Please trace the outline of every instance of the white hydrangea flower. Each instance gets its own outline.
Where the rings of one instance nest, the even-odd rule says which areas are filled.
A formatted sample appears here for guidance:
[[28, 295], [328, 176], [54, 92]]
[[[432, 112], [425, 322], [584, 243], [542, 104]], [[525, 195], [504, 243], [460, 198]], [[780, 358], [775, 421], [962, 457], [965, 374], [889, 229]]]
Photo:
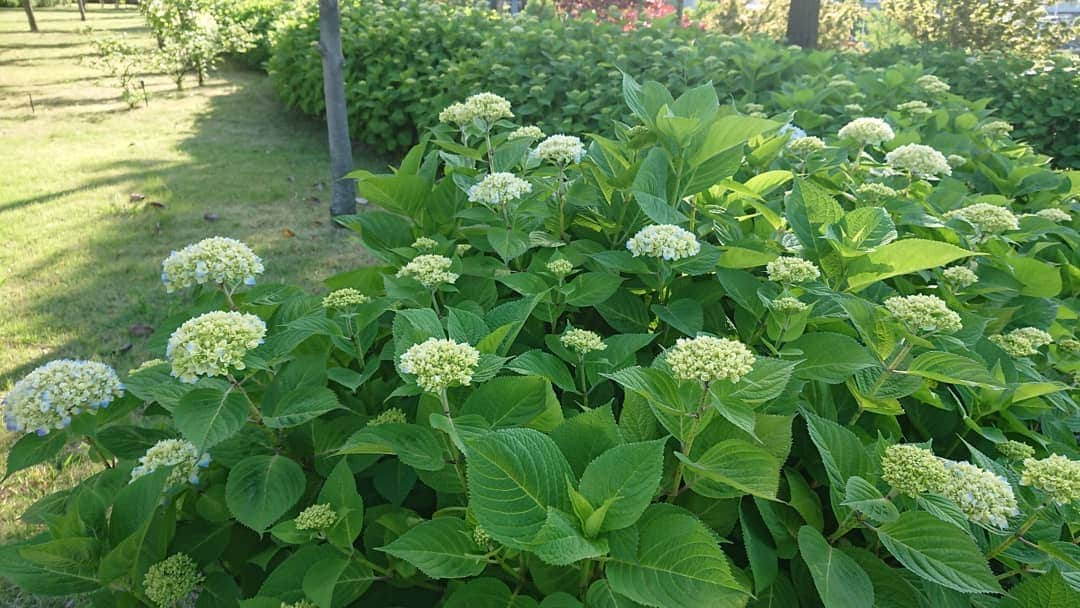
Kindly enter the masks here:
[[923, 493], [941, 493], [948, 481], [949, 476], [943, 460], [936, 457], [931, 451], [914, 444], [898, 444], [887, 447], [881, 459], [882, 479], [898, 492], [913, 497]]
[[332, 292], [323, 298], [323, 307], [331, 309], [343, 309], [358, 305], [364, 304], [369, 302], [370, 298], [356, 289], [350, 288], [343, 288]]
[[666, 352], [666, 361], [677, 379], [709, 383], [725, 379], [735, 383], [751, 371], [756, 359], [755, 355], [746, 345], [736, 340], [706, 336], [701, 336], [692, 339], [682, 338], [677, 340], [676, 345]]
[[845, 139], [850, 139], [861, 145], [877, 146], [892, 140], [895, 136], [894, 131], [888, 123], [878, 118], [864, 118], [853, 119], [838, 131], [838, 136]]
[[894, 198], [899, 195], [896, 190], [883, 184], [873, 182], [861, 184], [857, 187], [856, 192], [859, 196], [867, 198], [876, 199]]
[[931, 95], [938, 96], [948, 92], [951, 87], [945, 82], [936, 76], [932, 75], [925, 75], [920, 77], [916, 80], [916, 84], [926, 92]]
[[424, 342], [412, 346], [400, 357], [400, 368], [404, 373], [415, 375], [417, 384], [427, 392], [438, 392], [448, 387], [469, 385], [479, 361], [480, 352], [472, 346], [446, 339], [430, 338]]
[[1041, 218], [1046, 219], [1053, 222], [1062, 223], [1071, 221], [1071, 214], [1057, 208], [1048, 208], [1037, 211], [1034, 215]]
[[547, 137], [540, 127], [532, 125], [519, 127], [508, 135], [508, 140], [522, 139], [539, 140]]
[[955, 287], [962, 289], [966, 288], [974, 284], [978, 281], [978, 277], [974, 271], [967, 267], [963, 266], [953, 266], [943, 270], [942, 274], [945, 280]]
[[576, 352], [580, 355], [584, 355], [590, 352], [606, 350], [607, 345], [603, 343], [601, 336], [594, 332], [582, 329], [569, 329], [560, 337], [560, 341], [563, 346], [568, 349]]
[[527, 181], [509, 172], [497, 172], [485, 176], [481, 181], [469, 187], [467, 193], [469, 201], [483, 204], [494, 207], [519, 199], [532, 191], [532, 185]]
[[107, 407], [113, 400], [123, 396], [124, 388], [113, 368], [101, 363], [92, 361], [63, 359], [51, 361], [35, 369], [16, 383], [3, 400], [3, 417], [7, 431], [34, 432], [39, 435], [45, 435], [52, 429], [62, 429], [70, 425], [71, 417], [85, 410], [94, 410]]
[[463, 103], [457, 102], [445, 108], [441, 111], [438, 117], [440, 122], [460, 126], [471, 123], [472, 117], [467, 107]]
[[949, 309], [946, 303], [938, 297], [930, 295], [892, 296], [885, 301], [885, 306], [894, 317], [915, 331], [926, 333], [934, 332], [949, 333], [955, 333], [962, 328], [961, 318], [956, 312]]
[[861, 114], [864, 110], [863, 106], [856, 104], [845, 104], [844, 109], [845, 113], [850, 114]]
[[793, 297], [788, 296], [772, 300], [769, 304], [770, 309], [779, 313], [790, 314], [804, 312], [809, 309], [809, 305]]
[[826, 146], [824, 142], [821, 138], [814, 136], [806, 136], [790, 140], [786, 146], [786, 150], [795, 156], [800, 157], [805, 157], [819, 151], [824, 150]]
[[766, 269], [769, 280], [776, 282], [792, 284], [803, 283], [817, 279], [821, 275], [818, 267], [810, 261], [795, 257], [778, 257], [768, 263]]
[[1043, 330], [1033, 327], [1026, 327], [1013, 330], [1006, 334], [990, 336], [990, 340], [1013, 357], [1024, 357], [1038, 354], [1038, 349], [1053, 342], [1052, 336]]
[[1006, 121], [996, 120], [985, 124], [979, 128], [980, 132], [981, 132], [992, 137], [1002, 137], [1006, 136], [1013, 131], [1013, 126]]
[[490, 125], [503, 118], [512, 118], [511, 104], [506, 99], [492, 93], [485, 92], [468, 97], [464, 103], [456, 103], [452, 104], [440, 112], [439, 118], [440, 122], [463, 126], [471, 123], [475, 120]]
[[422, 236], [414, 241], [411, 246], [412, 248], [420, 250], [432, 250], [438, 246], [438, 242], [430, 237]]
[[1057, 504], [1062, 505], [1080, 501], [1080, 462], [1073, 460], [1061, 455], [1054, 454], [1046, 458], [1039, 460], [1030, 457], [1024, 460], [1024, 469], [1020, 483], [1022, 485], [1034, 487], [1047, 494], [1050, 500]]
[[173, 487], [187, 483], [195, 485], [199, 484], [199, 471], [209, 466], [211, 460], [210, 455], [206, 453], [200, 454], [195, 445], [188, 441], [181, 439], [165, 439], [158, 442], [148, 449], [144, 455], [138, 459], [140, 464], [132, 469], [130, 482], [132, 482], [146, 475], [150, 475], [160, 468], [173, 467], [166, 482], [166, 487]]
[[1003, 207], [987, 203], [977, 203], [946, 213], [946, 218], [959, 218], [970, 224], [981, 234], [994, 234], [1019, 229], [1019, 220], [1012, 211]]
[[579, 163], [586, 153], [585, 147], [581, 140], [574, 136], [558, 134], [549, 137], [538, 144], [532, 154], [537, 158], [558, 165], [566, 166]]
[[933, 113], [926, 103], [922, 101], [915, 100], [897, 105], [897, 110], [913, 117], [924, 117]]
[[927, 179], [943, 175], [951, 175], [952, 170], [945, 156], [940, 152], [929, 146], [918, 144], [909, 144], [899, 147], [886, 154], [886, 163], [896, 171], [909, 172], [919, 178]]
[[454, 283], [459, 278], [458, 274], [449, 271], [452, 265], [452, 260], [444, 256], [433, 254], [426, 254], [415, 257], [397, 272], [396, 277], [413, 278], [429, 289], [443, 283]]
[[682, 259], [696, 255], [700, 252], [701, 247], [694, 234], [674, 225], [664, 224], [646, 226], [637, 232], [627, 243], [627, 249], [632, 253], [634, 257], [645, 256], [660, 258], [671, 261]]
[[185, 383], [195, 383], [200, 376], [223, 376], [229, 374], [231, 369], [243, 370], [245, 365], [243, 360], [248, 351], [262, 344], [266, 333], [266, 325], [258, 316], [236, 312], [212, 311], [186, 321], [171, 335], [165, 352], [172, 365], [172, 375]]
[[958, 505], [970, 520], [977, 523], [1002, 529], [1008, 527], [1007, 518], [1019, 514], [1014, 493], [1007, 480], [969, 463], [946, 461], [945, 466], [949, 477], [941, 493]]
[[211, 237], [172, 252], [162, 263], [162, 280], [168, 293], [184, 288], [207, 283], [219, 284], [230, 290], [242, 285], [254, 285], [256, 276], [264, 271], [262, 260], [248, 247], [240, 241], [225, 237]]

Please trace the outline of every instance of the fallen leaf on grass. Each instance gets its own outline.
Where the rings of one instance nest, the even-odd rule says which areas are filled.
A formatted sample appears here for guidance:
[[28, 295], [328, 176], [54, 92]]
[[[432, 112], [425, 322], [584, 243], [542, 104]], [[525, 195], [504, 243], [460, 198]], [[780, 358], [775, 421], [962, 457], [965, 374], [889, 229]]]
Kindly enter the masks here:
[[292, 238], [296, 236], [296, 233], [292, 230], [288, 228], [285, 228], [281, 230], [282, 234], [282, 235], [288, 238]]

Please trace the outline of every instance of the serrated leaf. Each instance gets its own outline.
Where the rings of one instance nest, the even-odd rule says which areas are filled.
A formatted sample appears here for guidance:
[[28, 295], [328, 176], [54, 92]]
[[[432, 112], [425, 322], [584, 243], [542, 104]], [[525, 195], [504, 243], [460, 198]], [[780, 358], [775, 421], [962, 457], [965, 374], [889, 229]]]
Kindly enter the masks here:
[[[761, 447], [739, 439], [731, 439], [713, 445], [695, 461], [686, 455], [676, 451], [676, 457], [684, 463], [688, 471], [693, 471], [696, 475], [731, 487], [738, 491], [735, 495], [749, 494], [774, 500], [778, 488], [780, 467], [782, 463], [767, 450]], [[698, 489], [688, 476], [688, 482], [692, 489]]]
[[922, 354], [915, 358], [904, 373], [915, 375], [947, 383], [973, 386], [998, 387], [1002, 386], [1001, 382], [991, 374], [984, 364], [966, 356], [940, 351], [933, 351]]
[[339, 450], [339, 454], [396, 454], [404, 463], [421, 470], [438, 471], [446, 466], [446, 458], [436, 435], [430, 428], [414, 424], [400, 423], [388, 423], [368, 426], [358, 431], [348, 438]]
[[285, 394], [269, 411], [264, 411], [263, 423], [270, 428], [290, 428], [310, 421], [322, 415], [341, 408], [340, 404], [334, 392], [325, 386], [301, 385]]
[[809, 526], [799, 528], [798, 541], [801, 556], [809, 569], [820, 597], [825, 608], [849, 608], [857, 606], [874, 606], [874, 590], [870, 578], [855, 560], [831, 546], [819, 532]]
[[265, 531], [296, 503], [304, 492], [306, 481], [303, 471], [297, 463], [282, 455], [259, 455], [244, 459], [231, 469], [227, 478], [225, 494], [227, 507], [239, 522], [257, 532]]
[[634, 524], [649, 505], [659, 486], [663, 467], [664, 446], [667, 438], [653, 441], [620, 445], [608, 450], [589, 464], [585, 469], [579, 485], [580, 492], [595, 507], [611, 502], [600, 528], [601, 533], [624, 528]]
[[458, 518], [440, 517], [420, 524], [410, 529], [380, 550], [406, 561], [418, 568], [431, 578], [439, 579], [460, 578], [479, 575], [489, 563], [480, 547], [476, 545], [464, 521]]
[[185, 438], [201, 450], [207, 450], [236, 433], [243, 425], [247, 418], [249, 410], [248, 402], [242, 394], [229, 389], [223, 390], [212, 388], [193, 390], [182, 397], [173, 412], [175, 424]]
[[848, 479], [846, 486], [844, 505], [852, 508], [868, 517], [876, 523], [895, 521], [899, 516], [899, 512], [894, 504], [883, 496], [877, 488], [861, 477], [854, 476]]
[[547, 519], [528, 549], [547, 564], [559, 566], [569, 565], [584, 559], [598, 557], [607, 553], [608, 548], [607, 541], [602, 539], [589, 539], [584, 536], [570, 516], [555, 508], [549, 508]]
[[896, 559], [914, 573], [927, 580], [963, 593], [1000, 593], [1001, 589], [989, 567], [985, 558], [972, 539], [958, 528], [924, 512], [904, 512], [897, 520], [878, 527], [878, 535], [882, 543]]

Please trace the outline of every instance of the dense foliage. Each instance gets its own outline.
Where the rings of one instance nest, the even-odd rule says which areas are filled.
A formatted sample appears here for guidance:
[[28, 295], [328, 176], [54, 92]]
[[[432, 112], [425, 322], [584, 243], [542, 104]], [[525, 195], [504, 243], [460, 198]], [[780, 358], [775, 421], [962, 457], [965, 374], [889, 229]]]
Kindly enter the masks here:
[[[195, 290], [190, 312], [164, 326], [155, 340], [162, 355], [119, 380], [105, 365], [56, 361], [15, 384], [3, 408], [8, 428], [27, 433], [11, 448], [8, 473], [52, 459], [70, 444], [86, 442], [104, 469], [78, 486], [41, 499], [24, 516], [45, 529], [25, 542], [0, 547], [0, 575], [37, 594], [91, 593], [97, 606], [218, 607], [471, 606], [566, 607], [915, 606], [1034, 607], [1074, 605], [1080, 597], [1078, 407], [1072, 395], [1080, 365], [1077, 325], [1077, 185], [1011, 138], [987, 110], [946, 93], [912, 110], [808, 129], [735, 111], [704, 85], [674, 98], [662, 85], [624, 78], [621, 91], [630, 112], [606, 135], [545, 137], [505, 100], [487, 92], [446, 107], [428, 143], [414, 148], [393, 174], [355, 173], [361, 194], [381, 209], [341, 219], [382, 263], [330, 278], [325, 298], [285, 285], [255, 285], [265, 263], [239, 241], [217, 237], [182, 248], [163, 261], [163, 280], [169, 291]], [[896, 91], [901, 71], [884, 71], [876, 85]]]
[[144, 0], [138, 5], [159, 45], [154, 57], [157, 68], [171, 76], [180, 90], [187, 75], [194, 74], [200, 86], [222, 56], [228, 53], [242, 52], [253, 44], [252, 26], [239, 19], [239, 13], [233, 10], [232, 3], [225, 0]]
[[[787, 20], [791, 0], [767, 0], [753, 4], [740, 0], [703, 0], [697, 3], [690, 16], [692, 22], [708, 30], [721, 32], [732, 35], [745, 35], [762, 34], [782, 43], [786, 38]], [[839, 49], [852, 47], [856, 34], [870, 13], [858, 0], [826, 0], [820, 3], [818, 47]]]
[[969, 50], [999, 50], [1037, 56], [1056, 50], [1080, 35], [1080, 27], [1074, 28], [1068, 22], [1047, 23], [1047, 0], [996, 0], [992, 2], [981, 0], [883, 0], [881, 7], [885, 14], [896, 22], [919, 42], [932, 44], [936, 43]]
[[[761, 38], [748, 39], [690, 28], [655, 28], [626, 33], [619, 26], [582, 19], [561, 20], [523, 14], [515, 18], [486, 11], [411, 0], [400, 4], [347, 2], [341, 8], [350, 127], [355, 139], [383, 152], [402, 152], [415, 143], [443, 106], [476, 90], [496, 90], [512, 101], [518, 116], [551, 132], [593, 132], [610, 129], [617, 116], [619, 70], [658, 81], [676, 93], [711, 81], [726, 104], [756, 104], [769, 116], [797, 111], [796, 123], [837, 129], [856, 104], [866, 114], [879, 115], [894, 109], [899, 102], [923, 94], [907, 88], [924, 70], [912, 63], [921, 60], [949, 84], [956, 78], [957, 93], [974, 100], [992, 95], [1001, 118], [1018, 126], [1017, 136], [1032, 142], [1061, 166], [1078, 166], [1078, 138], [1071, 124], [1078, 72], [1063, 65], [1050, 72], [1025, 73], [1023, 59], [976, 59], [969, 67], [961, 53], [901, 48], [866, 57], [855, 53], [791, 49]], [[317, 51], [317, 11], [310, 4], [282, 17], [272, 38], [273, 53], [268, 65], [275, 88], [286, 103], [312, 115], [323, 113], [321, 58]], [[883, 84], [877, 66], [893, 67]]]

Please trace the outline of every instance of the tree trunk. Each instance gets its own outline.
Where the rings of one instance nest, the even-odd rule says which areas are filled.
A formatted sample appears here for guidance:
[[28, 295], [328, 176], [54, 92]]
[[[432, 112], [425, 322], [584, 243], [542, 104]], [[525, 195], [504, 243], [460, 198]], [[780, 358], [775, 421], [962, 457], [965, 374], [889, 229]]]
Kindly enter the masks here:
[[330, 216], [352, 214], [356, 212], [356, 190], [354, 181], [344, 177], [353, 167], [343, 73], [344, 60], [341, 42], [339, 0], [319, 0], [320, 43], [319, 49], [322, 56], [324, 89], [332, 178]]
[[86, 13], [86, 6], [85, 4], [86, 0], [77, 0], [78, 8], [80, 12], [80, 19], [85, 22], [87, 20]]
[[29, 24], [30, 32], [39, 32], [32, 5], [32, 0], [22, 0], [22, 5], [26, 14]]
[[819, 25], [819, 19], [821, 0], [791, 0], [788, 16], [787, 33], [788, 42], [804, 48], [817, 48]]

